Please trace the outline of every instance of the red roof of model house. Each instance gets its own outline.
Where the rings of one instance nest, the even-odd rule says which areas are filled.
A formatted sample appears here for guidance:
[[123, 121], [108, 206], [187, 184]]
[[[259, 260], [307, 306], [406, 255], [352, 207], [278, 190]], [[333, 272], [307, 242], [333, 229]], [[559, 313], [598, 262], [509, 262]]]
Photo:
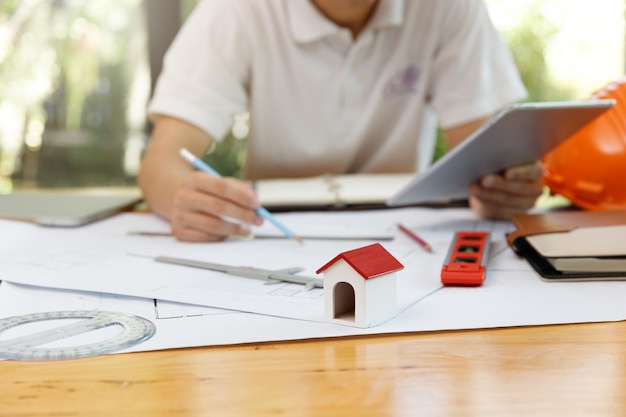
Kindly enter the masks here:
[[317, 275], [322, 272], [341, 258], [346, 262], [365, 279], [373, 278], [403, 269], [404, 266], [396, 259], [379, 243], [370, 245], [341, 253], [327, 263], [316, 271]]

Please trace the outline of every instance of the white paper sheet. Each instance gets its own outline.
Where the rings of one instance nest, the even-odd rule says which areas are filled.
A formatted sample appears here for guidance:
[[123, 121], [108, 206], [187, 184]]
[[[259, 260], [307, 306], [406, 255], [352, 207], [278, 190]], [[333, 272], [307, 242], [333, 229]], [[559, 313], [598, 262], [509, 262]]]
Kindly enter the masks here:
[[[0, 318], [39, 312], [71, 310], [95, 310], [124, 312], [146, 318], [156, 325], [157, 331], [151, 339], [122, 351], [126, 352], [275, 341], [308, 339], [376, 334], [553, 324], [626, 320], [626, 308], [623, 303], [624, 283], [609, 282], [546, 283], [526, 272], [503, 270], [494, 267], [483, 286], [471, 288], [442, 288], [402, 312], [394, 319], [377, 327], [362, 329], [328, 323], [312, 322], [222, 310], [206, 307], [107, 294], [52, 289], [26, 286], [4, 282], [0, 284]], [[502, 251], [496, 265], [503, 266], [511, 261], [508, 257], [514, 255]], [[76, 345], [75, 341], [67, 339], [67, 346]], [[0, 334], [0, 340], [6, 340], [8, 335]], [[81, 343], [97, 341], [88, 339]]]
[[[444, 210], [404, 209], [369, 213], [372, 222], [394, 224], [399, 221], [418, 233], [436, 249], [433, 254], [426, 253], [406, 236], [398, 234], [393, 242], [384, 245], [408, 267], [402, 278], [402, 302], [398, 317], [376, 327], [364, 329], [320, 322], [322, 306], [321, 296], [295, 301], [293, 296], [252, 295], [259, 283], [253, 280], [223, 276], [219, 279], [233, 280], [214, 289], [217, 279], [207, 272], [155, 263], [148, 259], [128, 257], [126, 251], [153, 255], [160, 254], [266, 267], [279, 267], [301, 264], [309, 269], [318, 267], [339, 250], [367, 242], [307, 242], [302, 248], [290, 241], [278, 240], [258, 245], [259, 241], [233, 241], [216, 244], [191, 244], [178, 242], [169, 237], [127, 236], [127, 230], [167, 227], [161, 220], [150, 215], [126, 214], [85, 228], [68, 230], [44, 229], [26, 223], [0, 222], [0, 277], [8, 281], [30, 281], [46, 287], [82, 286], [93, 292], [72, 291], [25, 286], [4, 282], [0, 285], [0, 318], [34, 312], [76, 309], [89, 309], [128, 312], [149, 319], [157, 325], [157, 334], [152, 339], [125, 351], [152, 350], [185, 347], [370, 334], [626, 320], [626, 306], [623, 302], [626, 282], [579, 282], [547, 283], [542, 281], [524, 260], [515, 256], [504, 241], [504, 232], [512, 227], [508, 222], [487, 222], [476, 219], [469, 210]], [[485, 283], [480, 287], [465, 288], [443, 287], [439, 284], [439, 269], [455, 230], [491, 230], [494, 239]], [[219, 294], [225, 298], [224, 305], [240, 306], [242, 310], [269, 309], [261, 315], [155, 300], [153, 295], [143, 298], [106, 294], [117, 290], [123, 293], [140, 292], [168, 295], [170, 299], [196, 299], [211, 306]], [[327, 216], [329, 222], [333, 221], [332, 213], [311, 213], [302, 217]], [[280, 315], [306, 319], [304, 321], [272, 316], [270, 309]]]
[[[205, 270], [155, 262], [151, 257], [161, 255], [234, 265], [252, 266], [269, 269], [279, 269], [296, 266], [304, 268], [303, 275], [316, 276], [315, 271], [339, 253], [371, 243], [363, 240], [307, 240], [303, 246], [285, 239], [268, 240], [264, 239], [240, 240], [204, 244], [179, 242], [170, 237], [155, 237], [128, 235], [128, 230], [157, 230], [165, 226], [161, 220], [151, 215], [127, 213], [80, 229], [63, 230], [43, 228], [28, 224], [12, 224], [13, 232], [0, 238], [0, 279], [12, 282], [54, 288], [90, 291], [167, 300], [304, 320], [323, 321], [323, 292], [320, 288], [308, 291], [300, 284], [267, 285], [259, 281]], [[410, 239], [396, 231], [396, 240], [381, 242], [405, 267], [398, 275], [399, 312], [440, 287], [439, 272], [454, 233], [458, 229], [473, 230], [477, 228], [494, 232], [494, 245], [504, 246], [504, 231], [511, 226], [507, 223], [479, 221], [469, 210], [450, 210], [401, 209], [360, 212], [355, 214], [365, 231], [370, 223], [375, 230], [381, 227], [394, 228], [399, 221], [423, 236], [435, 250], [428, 254]], [[339, 236], [345, 228], [352, 230], [354, 222], [345, 222], [345, 213], [310, 213], [280, 216], [297, 231], [300, 224], [305, 225], [323, 218], [327, 224], [334, 225]], [[11, 236], [22, 234], [31, 237], [19, 244], [11, 243]]]

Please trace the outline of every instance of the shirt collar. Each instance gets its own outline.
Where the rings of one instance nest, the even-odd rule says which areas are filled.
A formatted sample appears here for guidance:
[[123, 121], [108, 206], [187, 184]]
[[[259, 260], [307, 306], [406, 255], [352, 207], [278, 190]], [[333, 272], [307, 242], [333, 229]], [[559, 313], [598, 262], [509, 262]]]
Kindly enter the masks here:
[[[309, 43], [337, 33], [341, 28], [320, 13], [310, 0], [287, 0], [286, 2], [290, 28], [295, 41], [298, 43]], [[374, 15], [368, 26], [369, 29], [373, 30], [396, 26], [400, 26], [403, 21], [404, 8], [405, 0], [380, 0]]]

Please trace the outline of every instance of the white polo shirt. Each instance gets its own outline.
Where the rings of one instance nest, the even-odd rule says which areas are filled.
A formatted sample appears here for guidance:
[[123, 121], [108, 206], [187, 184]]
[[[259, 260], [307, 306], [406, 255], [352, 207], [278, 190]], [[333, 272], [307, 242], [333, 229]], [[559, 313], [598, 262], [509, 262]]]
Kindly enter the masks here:
[[180, 118], [201, 128], [217, 140], [221, 139], [232, 124], [234, 114], [250, 110], [251, 122], [246, 169], [246, 178], [296, 177], [333, 173], [413, 172], [417, 169], [418, 145], [425, 109], [432, 107], [443, 129], [490, 115], [505, 105], [525, 97], [525, 90], [509, 52], [491, 23], [484, 4], [479, 0], [381, 0], [370, 22], [354, 42], [350, 32], [326, 19], [309, 0], [204, 0], [197, 7], [181, 29], [165, 57], [163, 70], [149, 108], [150, 114], [165, 114]]

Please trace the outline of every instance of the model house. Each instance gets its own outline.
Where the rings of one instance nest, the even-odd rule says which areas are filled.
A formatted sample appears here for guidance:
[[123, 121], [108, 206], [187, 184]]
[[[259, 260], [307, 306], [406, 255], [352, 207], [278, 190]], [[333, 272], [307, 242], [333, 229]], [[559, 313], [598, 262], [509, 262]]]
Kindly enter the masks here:
[[377, 325], [397, 315], [397, 281], [395, 272], [403, 268], [402, 264], [397, 260], [381, 245], [377, 243], [341, 253], [317, 270], [318, 274], [324, 271], [325, 317], [327, 321], [364, 328]]

